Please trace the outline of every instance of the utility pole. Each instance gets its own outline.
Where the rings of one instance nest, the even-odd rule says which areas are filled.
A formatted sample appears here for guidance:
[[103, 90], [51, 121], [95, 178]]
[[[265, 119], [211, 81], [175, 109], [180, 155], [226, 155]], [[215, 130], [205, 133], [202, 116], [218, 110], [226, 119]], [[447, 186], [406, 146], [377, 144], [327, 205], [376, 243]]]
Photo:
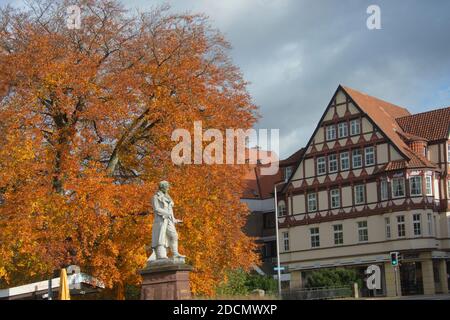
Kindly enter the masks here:
[[280, 257], [279, 234], [278, 217], [278, 213], [277, 192], [277, 186], [282, 183], [286, 183], [284, 182], [279, 182], [281, 183], [276, 183], [274, 186], [274, 191], [275, 211], [275, 217], [276, 237], [277, 265], [278, 295], [281, 299], [281, 276]]
[[398, 287], [397, 272], [398, 268], [396, 265], [394, 268], [394, 274], [395, 284], [395, 288], [396, 296], [400, 295], [398, 293]]

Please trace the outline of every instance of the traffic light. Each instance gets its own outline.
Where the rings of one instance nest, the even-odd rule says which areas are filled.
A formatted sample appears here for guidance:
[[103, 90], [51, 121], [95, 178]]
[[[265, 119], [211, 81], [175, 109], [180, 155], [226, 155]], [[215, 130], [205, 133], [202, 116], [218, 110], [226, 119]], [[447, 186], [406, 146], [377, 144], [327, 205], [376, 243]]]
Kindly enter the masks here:
[[391, 265], [395, 267], [396, 266], [398, 266], [399, 262], [399, 252], [390, 252], [390, 255]]

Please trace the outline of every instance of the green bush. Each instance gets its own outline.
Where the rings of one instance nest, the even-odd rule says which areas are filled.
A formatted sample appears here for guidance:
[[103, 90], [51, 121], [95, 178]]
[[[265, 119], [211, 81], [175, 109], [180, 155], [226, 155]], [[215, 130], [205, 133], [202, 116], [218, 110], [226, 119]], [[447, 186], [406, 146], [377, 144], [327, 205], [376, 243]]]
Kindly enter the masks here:
[[220, 296], [242, 296], [250, 294], [253, 290], [258, 289], [262, 289], [268, 294], [276, 292], [277, 284], [276, 280], [269, 276], [263, 276], [258, 274], [254, 274], [248, 273], [240, 269], [236, 270], [232, 270], [227, 273], [227, 281], [222, 283], [218, 286], [216, 290], [216, 294]]
[[305, 286], [306, 288], [325, 287], [340, 287], [347, 286], [351, 285], [356, 282], [361, 288], [362, 281], [358, 276], [357, 271], [353, 269], [337, 268], [333, 269], [323, 269], [314, 271], [307, 277]]

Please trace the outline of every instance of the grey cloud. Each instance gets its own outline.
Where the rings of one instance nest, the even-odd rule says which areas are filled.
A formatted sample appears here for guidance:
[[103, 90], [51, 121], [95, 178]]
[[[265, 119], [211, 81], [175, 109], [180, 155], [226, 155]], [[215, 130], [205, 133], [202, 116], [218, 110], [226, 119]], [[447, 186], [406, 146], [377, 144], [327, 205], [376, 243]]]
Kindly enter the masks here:
[[[233, 46], [231, 54], [235, 63], [240, 66], [246, 79], [251, 82], [249, 89], [263, 117], [258, 124], [258, 128], [280, 128], [280, 146], [281, 156], [285, 157], [305, 145], [336, 88], [341, 83], [402, 106], [408, 107], [411, 112], [419, 112], [450, 104], [450, 1], [444, 0], [425, 1], [421, 0], [342, 0], [301, 0], [174, 0], [170, 1], [124, 0], [128, 7], [146, 8], [159, 4], [170, 3], [175, 11], [202, 12], [210, 16], [212, 24], [221, 30]], [[382, 29], [370, 31], [366, 27], [367, 7], [372, 4], [380, 5]]]

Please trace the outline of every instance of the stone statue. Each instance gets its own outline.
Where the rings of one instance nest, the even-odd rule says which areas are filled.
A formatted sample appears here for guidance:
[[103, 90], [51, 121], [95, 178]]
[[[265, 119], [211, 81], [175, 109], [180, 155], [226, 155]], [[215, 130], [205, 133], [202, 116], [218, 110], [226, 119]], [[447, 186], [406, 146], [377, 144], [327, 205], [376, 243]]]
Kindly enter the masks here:
[[154, 212], [154, 218], [152, 230], [152, 253], [148, 260], [148, 263], [162, 261], [168, 261], [167, 248], [170, 248], [173, 256], [171, 261], [179, 263], [185, 263], [185, 257], [178, 252], [178, 235], [175, 226], [175, 224], [183, 222], [175, 218], [173, 212], [174, 203], [168, 192], [170, 186], [167, 181], [161, 181], [159, 184], [159, 189], [153, 197], [152, 201]]

